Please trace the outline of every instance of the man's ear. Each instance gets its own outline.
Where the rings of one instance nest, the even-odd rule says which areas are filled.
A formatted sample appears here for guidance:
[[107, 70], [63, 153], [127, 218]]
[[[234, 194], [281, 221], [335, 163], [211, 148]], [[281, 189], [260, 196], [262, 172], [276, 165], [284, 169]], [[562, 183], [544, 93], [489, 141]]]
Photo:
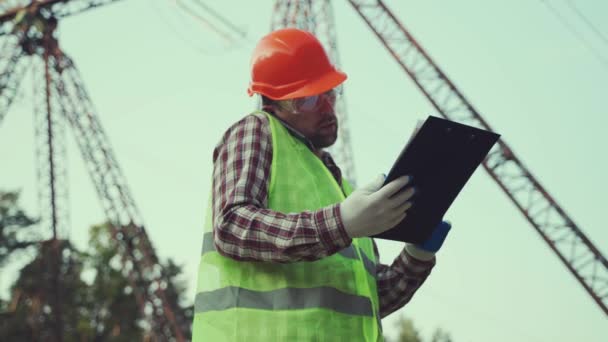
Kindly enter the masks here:
[[293, 100], [289, 99], [290, 100], [284, 100], [274, 101], [273, 109], [274, 108], [275, 109], [275, 113], [285, 120], [289, 120], [285, 116], [287, 115], [292, 116], [297, 114], [293, 105]]

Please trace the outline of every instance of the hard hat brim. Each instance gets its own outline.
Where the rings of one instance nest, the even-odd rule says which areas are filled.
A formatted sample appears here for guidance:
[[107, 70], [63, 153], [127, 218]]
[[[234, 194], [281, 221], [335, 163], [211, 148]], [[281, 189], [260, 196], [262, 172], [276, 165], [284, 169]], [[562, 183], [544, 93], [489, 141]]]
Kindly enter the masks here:
[[343, 72], [334, 68], [333, 70], [325, 74], [321, 77], [315, 80], [306, 81], [306, 84], [290, 92], [282, 92], [281, 89], [260, 89], [254, 85], [250, 86], [248, 92], [250, 96], [254, 93], [259, 93], [273, 100], [284, 100], [297, 98], [316, 95], [323, 93], [336, 87], [343, 83], [347, 79], [347, 75]]

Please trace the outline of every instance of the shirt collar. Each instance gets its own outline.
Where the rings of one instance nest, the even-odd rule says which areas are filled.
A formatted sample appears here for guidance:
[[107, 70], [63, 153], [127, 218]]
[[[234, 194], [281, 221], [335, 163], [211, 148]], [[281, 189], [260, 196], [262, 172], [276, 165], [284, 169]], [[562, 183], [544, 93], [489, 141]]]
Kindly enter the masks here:
[[270, 108], [263, 108], [263, 110], [270, 114], [275, 118], [295, 137], [299, 140], [303, 142], [312, 152], [318, 151], [321, 149], [317, 149], [312, 142], [301, 133], [299, 131], [292, 127], [286, 122], [282, 119], [277, 116]]

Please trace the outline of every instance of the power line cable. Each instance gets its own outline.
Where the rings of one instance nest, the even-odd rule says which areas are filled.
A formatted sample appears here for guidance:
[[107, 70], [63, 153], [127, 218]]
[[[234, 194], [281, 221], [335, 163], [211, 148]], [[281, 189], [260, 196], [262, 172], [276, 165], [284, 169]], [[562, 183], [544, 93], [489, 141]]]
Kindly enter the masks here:
[[223, 37], [227, 42], [233, 42], [232, 37], [214, 25], [208, 20], [196, 13], [188, 6], [179, 0], [175, 0], [175, 3], [178, 7], [180, 9], [191, 16], [199, 22], [204, 26], [212, 30], [219, 35]]
[[[184, 26], [190, 26], [187, 30], [189, 32], [193, 32], [198, 29], [209, 31], [209, 28], [213, 30], [209, 36], [221, 38], [224, 43], [219, 47], [211, 49], [216, 53], [207, 52], [207, 55], [219, 55], [223, 53], [228, 52], [238, 47], [239, 43], [236, 36], [232, 36], [225, 31], [220, 32], [216, 25], [212, 25], [209, 20], [194, 12], [182, 3], [178, 3], [179, 0], [168, 0], [168, 2], [175, 6], [175, 13], [182, 19], [178, 21]], [[197, 40], [201, 36], [197, 35]]]
[[[155, 12], [168, 28], [181, 40], [188, 45], [192, 46], [197, 51], [209, 56], [222, 54], [239, 46], [238, 36], [247, 41], [246, 31], [239, 30], [237, 26], [231, 23], [216, 11], [198, 1], [194, 4], [199, 5], [202, 11], [206, 11], [218, 21], [228, 28], [230, 31], [222, 30], [208, 19], [197, 13], [192, 6], [181, 0], [166, 0], [172, 7], [172, 11], [160, 10], [154, 2], [162, 0], [145, 1], [151, 4]], [[199, 39], [201, 35], [197, 35], [196, 41], [190, 37], [185, 33], [193, 33], [198, 28], [202, 28], [207, 31], [212, 31], [213, 35], [222, 38], [226, 43], [220, 48], [202, 48]], [[172, 12], [181, 18], [177, 20], [177, 25], [183, 29], [179, 29], [165, 17], [165, 12]], [[188, 3], [192, 3], [194, 0], [189, 0]], [[192, 26], [196, 24], [196, 28]]]
[[163, 15], [163, 11], [157, 7], [156, 0], [154, 0], [147, 2], [152, 6], [150, 6], [156, 14], [175, 36], [187, 45], [191, 47], [197, 52], [207, 55], [211, 55], [211, 50], [208, 50], [201, 47], [194, 40], [187, 37], [183, 34]]
[[567, 5], [583, 20], [592, 31], [596, 33], [596, 35], [608, 45], [608, 37], [607, 37], [590, 21], [574, 4], [571, 0], [567, 0], [569, 1], [566, 1]]
[[194, 2], [221, 22], [225, 25], [230, 28], [244, 38], [246, 37], [246, 32], [245, 32], [240, 29], [235, 25], [224, 17], [222, 16], [216, 11], [211, 8], [206, 4], [199, 0], [194, 0]]
[[557, 17], [560, 22], [580, 41], [584, 44], [587, 49], [608, 69], [608, 59], [606, 58], [593, 47], [589, 41], [568, 22], [566, 18], [553, 7], [549, 2], [545, 0], [540, 1], [550, 10], [553, 15]]

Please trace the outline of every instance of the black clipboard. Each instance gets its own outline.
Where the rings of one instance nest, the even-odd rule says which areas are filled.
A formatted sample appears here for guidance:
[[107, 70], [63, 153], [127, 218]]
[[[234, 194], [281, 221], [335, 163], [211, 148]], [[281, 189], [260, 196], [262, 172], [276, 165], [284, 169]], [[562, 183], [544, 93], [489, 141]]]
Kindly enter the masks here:
[[413, 175], [412, 184], [417, 190], [412, 199], [413, 205], [407, 212], [406, 218], [392, 229], [371, 237], [420, 244], [428, 239], [447, 211], [476, 169], [483, 161], [492, 147], [500, 138], [499, 134], [437, 117], [429, 116], [403, 149], [386, 178], [384, 186], [402, 175]]

